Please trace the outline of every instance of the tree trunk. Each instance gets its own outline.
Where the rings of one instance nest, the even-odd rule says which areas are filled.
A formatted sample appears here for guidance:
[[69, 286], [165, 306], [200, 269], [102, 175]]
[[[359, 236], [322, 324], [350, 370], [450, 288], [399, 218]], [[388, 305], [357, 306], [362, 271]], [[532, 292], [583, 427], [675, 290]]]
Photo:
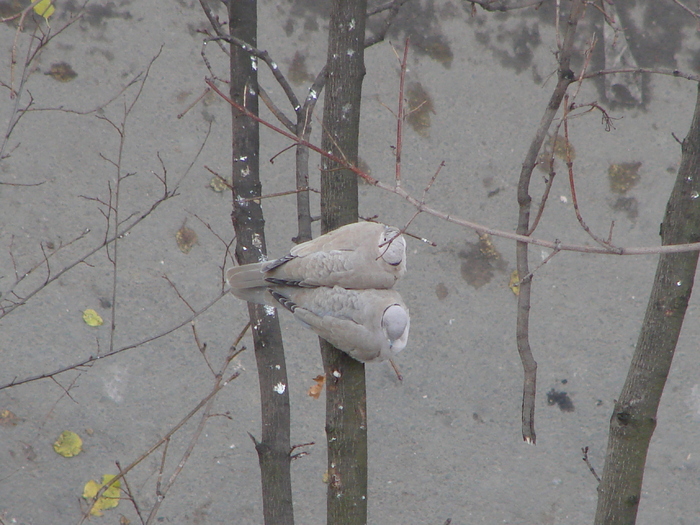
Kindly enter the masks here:
[[[280, 328], [276, 311], [267, 311], [265, 307], [248, 303], [261, 395], [262, 429], [261, 441], [254, 440], [261, 471], [264, 521], [266, 525], [294, 524], [290, 468], [290, 412], [288, 383]], [[260, 201], [242, 200], [261, 196], [261, 185], [259, 177], [259, 127], [257, 122], [232, 107], [233, 123], [232, 145], [233, 161], [233, 207], [232, 218], [237, 237], [236, 256], [240, 265], [264, 260], [267, 253], [264, 234], [264, 222]], [[252, 57], [237, 46], [231, 46], [231, 74], [230, 97], [254, 113], [258, 113], [257, 74]], [[257, 46], [257, 4], [253, 1], [247, 2], [232, 1], [228, 4], [231, 35]]]
[[[656, 425], [656, 416], [660, 400], [667, 378], [693, 285], [698, 259], [698, 251], [661, 255], [641, 331], [624, 386], [611, 418], [609, 438], [595, 521], [597, 525], [634, 524], [636, 520], [648, 447]], [[699, 89], [692, 126], [682, 145], [682, 161], [667, 207], [661, 228], [662, 244], [667, 245], [700, 241], [700, 127], [700, 93]]]
[[[326, 423], [328, 460], [327, 524], [359, 525], [367, 522], [367, 441], [365, 366], [322, 340], [321, 348], [326, 376]], [[352, 163], [357, 164], [361, 92], [364, 73], [364, 52], [366, 0], [334, 0], [330, 22], [327, 67], [327, 78], [324, 104], [322, 148]], [[357, 177], [351, 170], [343, 169], [324, 157], [322, 161], [321, 188], [322, 232], [327, 232], [349, 223], [356, 222], [358, 217], [358, 202]]]

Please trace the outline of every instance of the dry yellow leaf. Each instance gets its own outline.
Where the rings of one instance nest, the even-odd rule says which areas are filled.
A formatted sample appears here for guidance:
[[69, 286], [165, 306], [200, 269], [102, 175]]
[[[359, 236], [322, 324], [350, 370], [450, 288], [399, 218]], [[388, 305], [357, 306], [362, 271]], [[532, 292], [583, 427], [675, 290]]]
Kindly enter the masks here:
[[55, 7], [52, 5], [51, 0], [42, 0], [36, 4], [33, 9], [38, 15], [44, 17], [48, 22], [48, 18], [55, 12]]
[[92, 309], [86, 309], [83, 313], [83, 319], [86, 324], [93, 327], [101, 326], [104, 322], [100, 315], [96, 311]]
[[79, 454], [82, 450], [82, 440], [76, 433], [69, 431], [63, 431], [57, 440], [54, 442], [53, 447], [56, 453], [64, 457], [70, 458]]
[[[102, 511], [116, 507], [118, 505], [120, 496], [120, 481], [116, 481], [99, 497], [90, 510], [90, 514], [96, 516], [103, 516]], [[84, 487], [83, 498], [87, 500], [91, 500], [96, 496], [100, 489], [111, 482], [116, 477], [113, 475], [103, 475], [101, 484], [93, 480], [88, 481]]]
[[224, 179], [221, 177], [216, 175], [210, 180], [209, 184], [210, 188], [216, 193], [220, 193], [228, 189], [231, 189], [231, 183], [228, 179]]

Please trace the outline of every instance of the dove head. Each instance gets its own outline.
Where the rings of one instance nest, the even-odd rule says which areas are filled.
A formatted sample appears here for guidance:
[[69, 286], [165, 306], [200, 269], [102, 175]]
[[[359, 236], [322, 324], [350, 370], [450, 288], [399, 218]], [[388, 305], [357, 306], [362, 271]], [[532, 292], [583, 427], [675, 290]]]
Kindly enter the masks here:
[[379, 248], [382, 259], [391, 266], [400, 266], [405, 259], [405, 250], [406, 248], [404, 236], [400, 235], [400, 230], [390, 227], [386, 227], [380, 239]]
[[403, 307], [398, 304], [393, 304], [385, 309], [382, 318], [382, 328], [387, 338], [391, 352], [395, 354], [401, 351], [406, 346], [410, 324], [410, 320], [408, 312]]

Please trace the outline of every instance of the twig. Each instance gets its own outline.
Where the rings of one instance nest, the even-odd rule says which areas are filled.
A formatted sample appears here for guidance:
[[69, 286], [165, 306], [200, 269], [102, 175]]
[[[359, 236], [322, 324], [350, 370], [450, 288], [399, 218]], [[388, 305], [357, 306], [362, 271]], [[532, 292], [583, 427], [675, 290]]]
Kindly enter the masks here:
[[180, 113], [175, 118], [179, 119], [183, 118], [185, 114], [186, 114], [202, 100], [211, 90], [210, 88], [206, 88], [199, 96]]
[[[283, 90], [295, 111], [299, 110], [301, 106], [290, 84], [280, 70], [278, 65], [270, 56], [266, 50], [261, 50], [251, 45], [236, 37], [228, 35], [219, 35], [208, 40], [211, 41], [223, 40], [242, 49], [251, 55], [264, 61]], [[257, 86], [254, 88], [257, 90]]]
[[[532, 172], [537, 162], [537, 157], [550, 126], [568, 88], [575, 76], [569, 67], [577, 25], [585, 10], [585, 0], [574, 0], [571, 5], [571, 9], [564, 38], [559, 51], [558, 81], [529, 148], [519, 179], [517, 194], [519, 213], [517, 233], [525, 236], [530, 230], [530, 216], [531, 200], [529, 189]], [[529, 342], [529, 316], [532, 278], [522, 280], [518, 297], [516, 332], [517, 346], [523, 368], [522, 435], [525, 442], [535, 444], [536, 438], [534, 423], [537, 364], [532, 354]], [[529, 276], [528, 257], [528, 243], [520, 241], [516, 244], [517, 267], [518, 275]]]
[[585, 463], [589, 469], [590, 471], [597, 481], [599, 483], [601, 482], [601, 478], [599, 477], [589, 459], [588, 455], [589, 447], [587, 446], [582, 448], [582, 451], [583, 455], [582, 459]]
[[526, 235], [531, 236], [536, 229], [544, 212], [545, 207], [551, 190], [556, 173], [554, 169], [554, 146], [558, 137], [559, 128], [563, 122], [560, 122], [557, 127], [552, 137], [552, 147], [550, 152], [549, 150], [547, 161], [549, 165], [549, 169], [548, 172], [549, 176], [546, 180], [543, 195], [542, 195], [536, 216]]
[[367, 17], [389, 10], [390, 12], [384, 20], [381, 27], [375, 35], [365, 38], [364, 45], [366, 49], [384, 40], [388, 31], [398, 15], [400, 8], [409, 0], [395, 0], [391, 2], [378, 7], [368, 12]]
[[[301, 139], [273, 125], [261, 118], [247, 111], [241, 106], [229, 98], [208, 79], [207, 83], [219, 96], [251, 118], [262, 124], [275, 132], [284, 136], [298, 144], [302, 145], [329, 159], [342, 164], [344, 168], [352, 171], [371, 185], [399, 196], [423, 212], [451, 223], [471, 229], [478, 233], [487, 234], [547, 248], [554, 249], [558, 246], [560, 250], [596, 254], [619, 255], [648, 255], [664, 253], [677, 253], [691, 251], [700, 251], [700, 242], [674, 245], [639, 247], [621, 247], [613, 251], [599, 247], [587, 245], [581, 245], [544, 240], [525, 235], [492, 228], [467, 220], [422, 204], [419, 199], [415, 198], [402, 187], [398, 188], [385, 184], [353, 165], [346, 163], [340, 158], [323, 150], [309, 141]], [[535, 159], [540, 148], [534, 154]]]
[[561, 251], [559, 248], [555, 248], [538, 266], [527, 275], [518, 281], [517, 286], [519, 287], [525, 282], [531, 280], [532, 276], [541, 268], [545, 265], [557, 254]]
[[576, 217], [579, 223], [586, 233], [600, 245], [613, 251], [620, 249], [610, 244], [603, 239], [594, 234], [585, 222], [580, 212], [575, 188], [573, 166], [573, 160], [571, 156], [571, 151], [568, 130], [568, 96], [565, 96], [564, 113], [563, 119], [564, 125], [566, 162], [569, 178], [569, 182], [573, 205]]
[[195, 313], [195, 310], [189, 303], [181, 294], [177, 288], [177, 287], [171, 280], [167, 275], [163, 275], [162, 278], [165, 279], [175, 292], [180, 300], [189, 308], [192, 313]]
[[212, 375], [216, 377], [217, 373], [214, 370], [209, 361], [206, 354], [207, 344], [200, 342], [196, 328], [196, 324], [194, 322], [191, 324], [193, 336], [195, 343]]
[[[225, 381], [218, 380], [215, 384], [210, 393], [206, 396], [184, 417], [147, 451], [125, 468], [108, 483], [103, 486], [93, 498], [90, 507], [84, 514], [79, 523], [82, 524], [89, 516], [90, 512], [99, 498], [103, 495], [105, 491], [115, 483], [123, 478], [124, 476], [167, 441], [183, 426], [203, 407], [225, 386], [240, 375], [240, 371], [236, 371]], [[239, 352], [245, 350], [244, 346]]]
[[[141, 523], [145, 523], [139, 507], [128, 484], [127, 477], [123, 475], [122, 479], [124, 486], [123, 490], [132, 504], [141, 522]], [[120, 463], [117, 459], [115, 463], [119, 472], [122, 473], [122, 468]]]
[[9, 383], [0, 385], [0, 390], [27, 383], [55, 376], [68, 371], [91, 365], [98, 361], [141, 346], [159, 339], [175, 331], [192, 322], [219, 301], [228, 292], [223, 292], [195, 313], [183, 321], [161, 333], [138, 342], [115, 349], [103, 354], [92, 356], [77, 363], [65, 366], [48, 373], [44, 373], [26, 377], [22, 379], [15, 378]]
[[21, 187], [33, 187], [42, 185], [47, 181], [44, 181], [36, 183], [16, 183], [0, 181], [0, 185], [10, 186]]
[[401, 164], [402, 142], [402, 137], [403, 125], [405, 117], [404, 112], [404, 90], [406, 71], [409, 43], [409, 37], [405, 41], [403, 58], [400, 63], [400, 72], [399, 95], [398, 106], [397, 129], [396, 149], [395, 170], [395, 182], [397, 187], [401, 187]]
[[497, 12], [503, 12], [533, 7], [537, 9], [546, 1], [544, 0], [520, 0], [516, 1], [500, 0], [469, 0], [467, 1], [473, 5], [478, 5], [486, 11]]
[[588, 73], [580, 77], [583, 79], [588, 79], [606, 75], [624, 73], [646, 73], [655, 74], [687, 79], [697, 83], [700, 82], [700, 75], [687, 73], [677, 69], [649, 68], [639, 68], [625, 68], [601, 70]]
[[[5, 294], [17, 296], [20, 299], [7, 306], [3, 305], [0, 309], [0, 319], [13, 312], [19, 307], [24, 305], [30, 299], [66, 273], [80, 264], [85, 264], [88, 258], [117, 240], [129, 234], [131, 230], [155, 211], [158, 206], [167, 200], [178, 195], [175, 190], [169, 190], [167, 184], [167, 180], [153, 173], [164, 184], [163, 194], [147, 211], [139, 215], [135, 220], [125, 227], [118, 230], [110, 237], [105, 237], [104, 241], [81, 257], [65, 267], [48, 279], [42, 284], [27, 294], [20, 298], [15, 291], [15, 287], [19, 282], [14, 284], [12, 289], [8, 290]], [[86, 230], [82, 235], [87, 233], [91, 230]]]
[[275, 104], [266, 91], [263, 87], [259, 85], [258, 88], [258, 93], [261, 99], [270, 111], [280, 123], [286, 127], [289, 131], [293, 132], [297, 129], [297, 125], [288, 118]]

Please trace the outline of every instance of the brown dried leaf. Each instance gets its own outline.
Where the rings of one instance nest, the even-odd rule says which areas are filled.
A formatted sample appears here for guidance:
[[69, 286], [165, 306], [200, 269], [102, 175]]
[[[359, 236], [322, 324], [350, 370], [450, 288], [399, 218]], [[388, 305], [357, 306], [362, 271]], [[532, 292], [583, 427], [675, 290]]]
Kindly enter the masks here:
[[49, 70], [46, 74], [50, 76], [56, 80], [62, 82], [69, 82], [77, 77], [77, 73], [73, 69], [69, 63], [65, 62], [61, 62], [52, 64]]
[[608, 171], [608, 175], [610, 184], [610, 188], [613, 193], [624, 194], [638, 183], [640, 179], [639, 170], [642, 164], [641, 162], [633, 162], [631, 163], [610, 164]]
[[197, 234], [191, 229], [184, 225], [176, 232], [176, 240], [179, 248], [184, 254], [188, 254], [191, 250], [193, 246], [197, 241]]
[[16, 426], [16, 425], [23, 420], [19, 419], [12, 411], [5, 409], [0, 411], [0, 426], [8, 427], [12, 426]]
[[323, 388], [325, 381], [325, 375], [319, 375], [312, 379], [316, 383], [310, 387], [307, 393], [311, 397], [318, 399], [320, 395], [323, 390]]

